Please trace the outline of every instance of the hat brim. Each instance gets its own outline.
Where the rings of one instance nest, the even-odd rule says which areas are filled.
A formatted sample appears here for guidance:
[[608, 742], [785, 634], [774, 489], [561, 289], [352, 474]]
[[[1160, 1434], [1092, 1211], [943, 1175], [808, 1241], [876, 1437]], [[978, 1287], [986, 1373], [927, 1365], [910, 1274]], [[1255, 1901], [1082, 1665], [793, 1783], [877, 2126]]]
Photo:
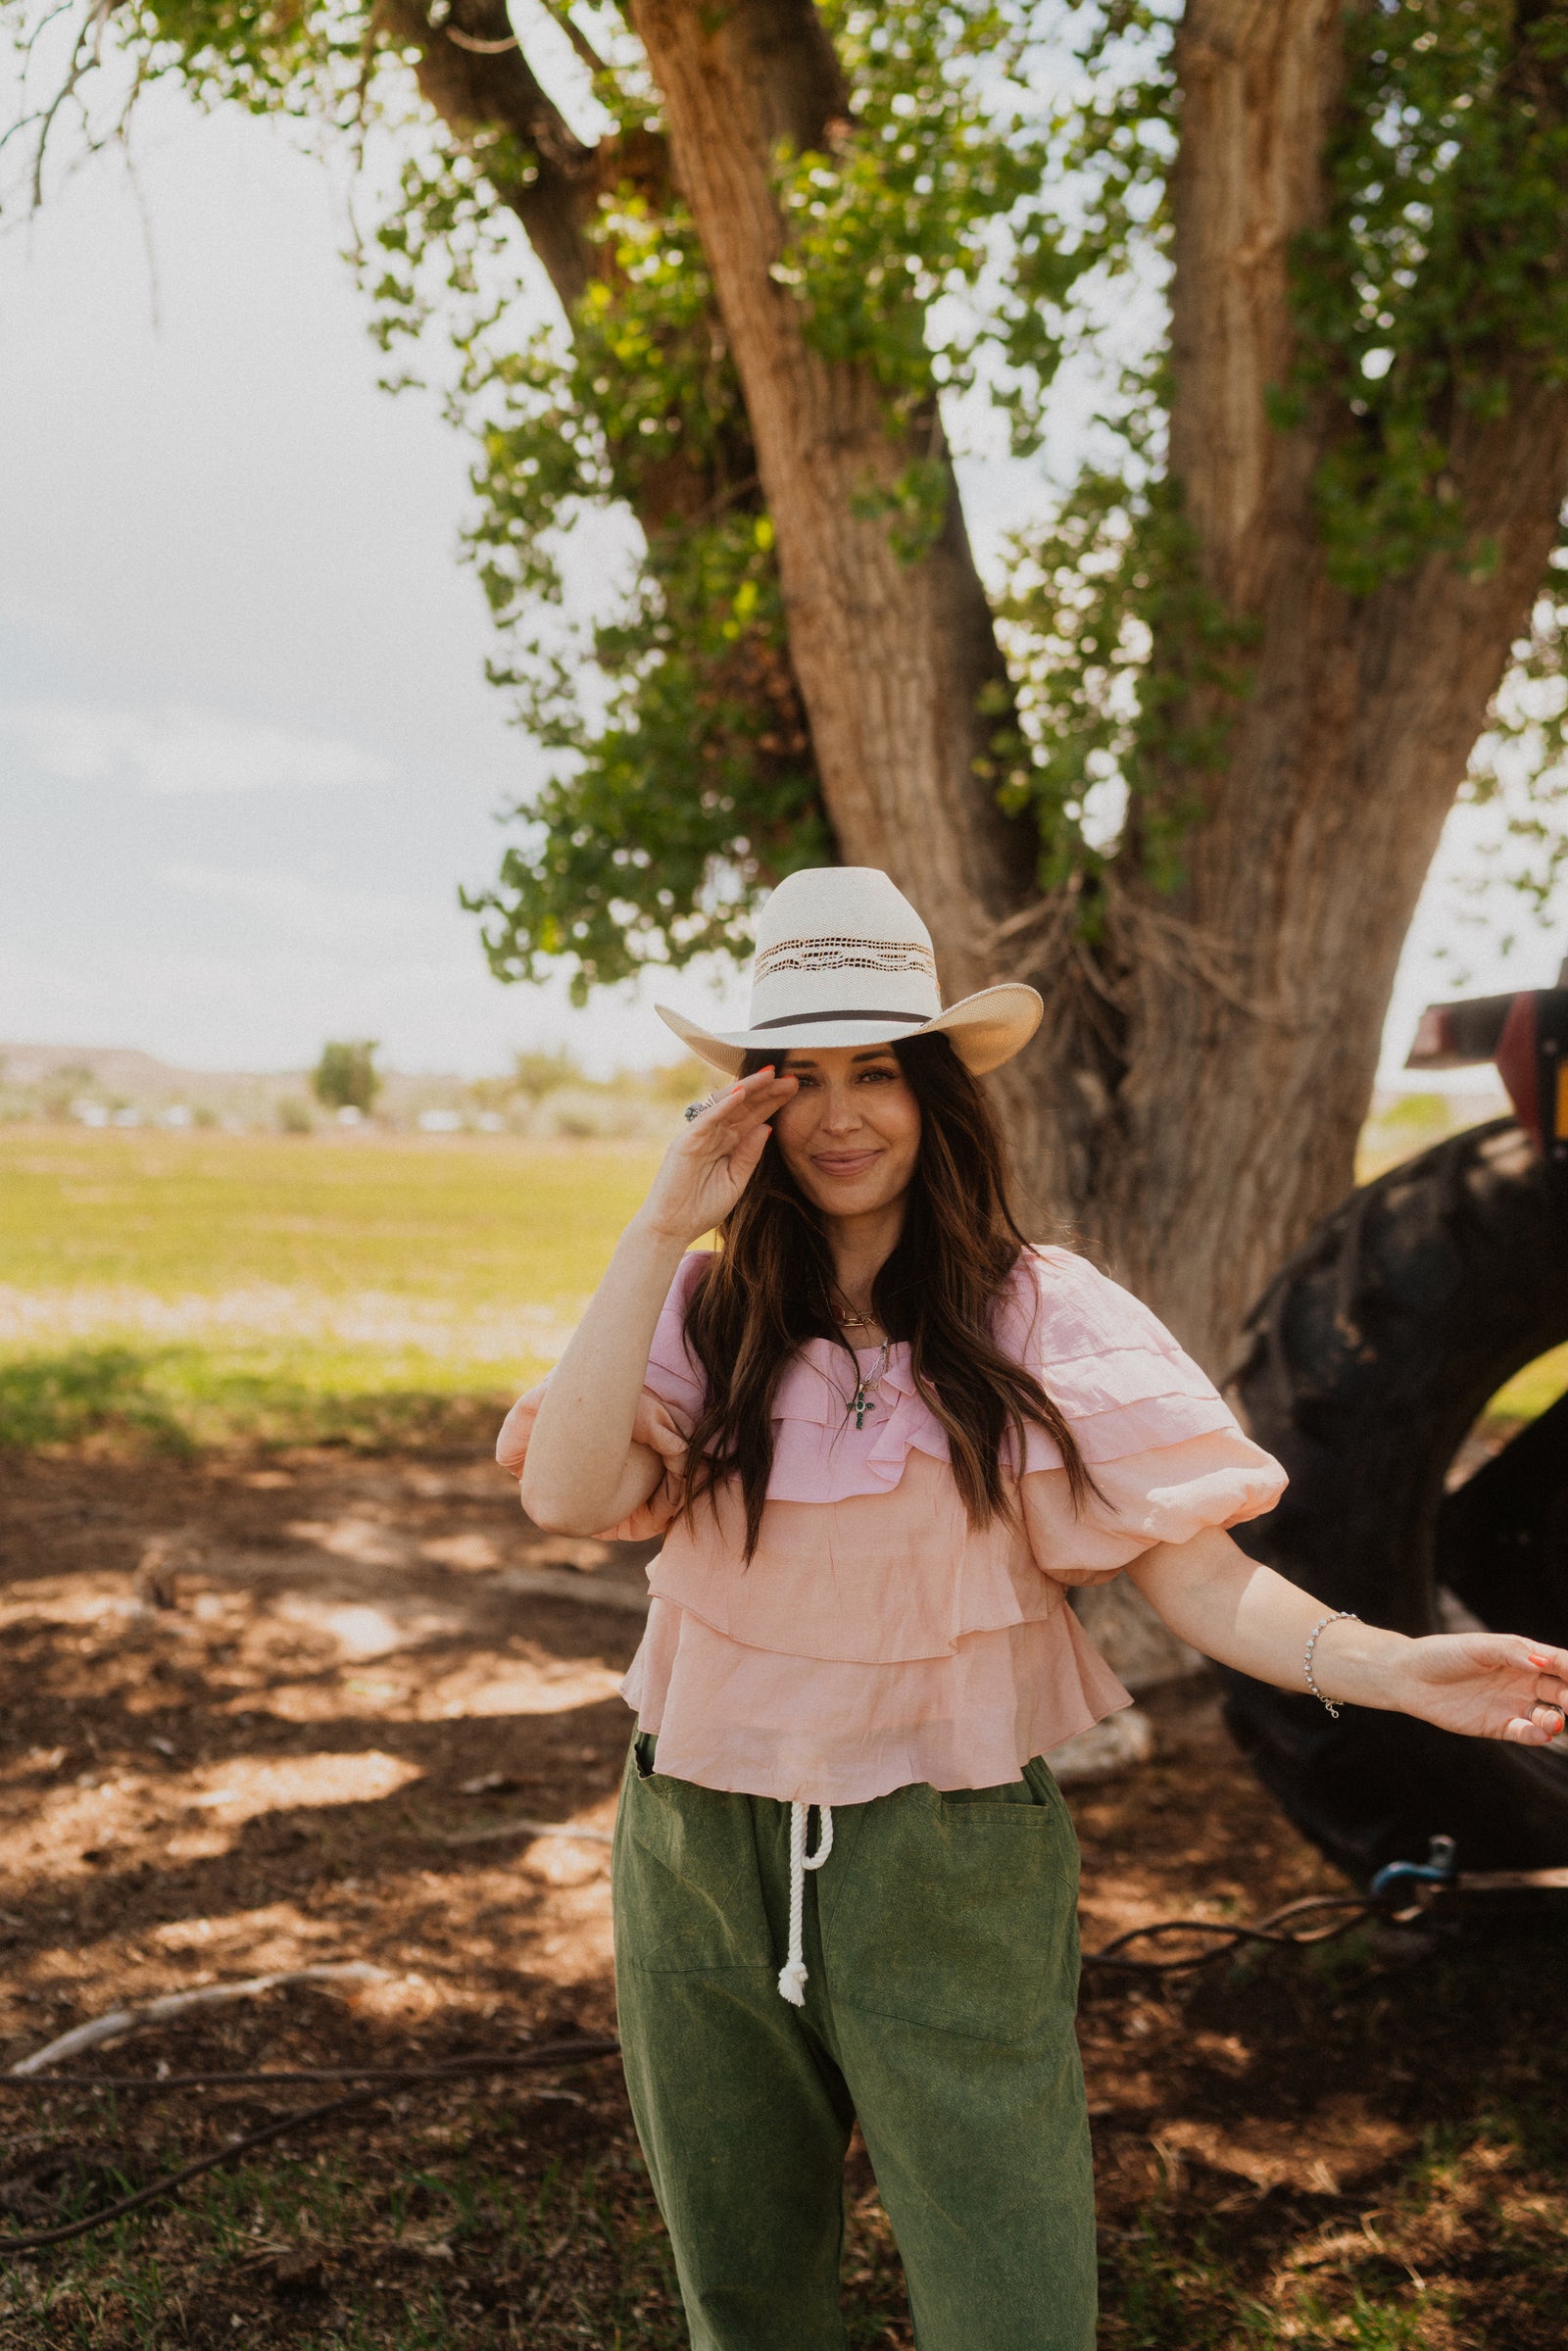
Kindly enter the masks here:
[[739, 1076], [748, 1053], [877, 1046], [936, 1033], [948, 1035], [956, 1053], [971, 1074], [982, 1075], [1010, 1059], [1031, 1040], [1044, 1014], [1043, 999], [1033, 987], [1009, 982], [979, 991], [925, 1021], [913, 1024], [872, 1019], [805, 1018], [784, 1028], [777, 1026], [733, 1032], [710, 1032], [668, 1006], [655, 1004], [660, 1017], [697, 1055], [730, 1076]]

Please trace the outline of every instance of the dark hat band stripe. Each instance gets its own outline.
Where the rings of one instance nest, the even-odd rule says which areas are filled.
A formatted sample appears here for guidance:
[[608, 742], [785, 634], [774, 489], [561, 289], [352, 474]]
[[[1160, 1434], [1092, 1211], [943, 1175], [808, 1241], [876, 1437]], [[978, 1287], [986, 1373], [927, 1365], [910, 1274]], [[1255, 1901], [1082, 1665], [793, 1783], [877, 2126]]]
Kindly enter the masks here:
[[832, 1021], [882, 1021], [920, 1026], [938, 1017], [940, 1013], [916, 1013], [875, 1008], [825, 1010], [779, 1017], [753, 1024], [753, 1033]]

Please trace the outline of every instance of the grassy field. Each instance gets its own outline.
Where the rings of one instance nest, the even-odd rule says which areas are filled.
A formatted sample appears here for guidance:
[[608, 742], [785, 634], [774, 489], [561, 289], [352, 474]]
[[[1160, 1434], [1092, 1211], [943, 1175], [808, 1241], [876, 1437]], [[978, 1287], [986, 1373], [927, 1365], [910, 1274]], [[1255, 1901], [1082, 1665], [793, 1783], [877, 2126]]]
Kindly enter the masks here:
[[[332, 1441], [375, 1445], [470, 1439], [557, 1356], [657, 1163], [661, 1146], [649, 1143], [319, 1134], [310, 1138], [0, 1126], [0, 1445], [113, 1440], [176, 1447], [209, 1443]], [[1530, 1419], [1568, 1387], [1568, 1347], [1526, 1370], [1495, 1401], [1500, 1416]]]
[[639, 1143], [534, 1144], [506, 1139], [163, 1135], [20, 1126], [0, 1130], [0, 1444], [67, 1442], [110, 1430], [172, 1445], [238, 1438], [405, 1441], [452, 1427], [473, 1400], [514, 1395], [555, 1358], [659, 1159], [658, 1147]]

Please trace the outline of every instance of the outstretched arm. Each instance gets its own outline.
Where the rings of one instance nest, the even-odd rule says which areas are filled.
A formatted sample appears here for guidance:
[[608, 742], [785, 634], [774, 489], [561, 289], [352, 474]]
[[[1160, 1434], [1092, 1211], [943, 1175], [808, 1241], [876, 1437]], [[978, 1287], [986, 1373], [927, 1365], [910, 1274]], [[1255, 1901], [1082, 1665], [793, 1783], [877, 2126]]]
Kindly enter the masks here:
[[653, 1494], [666, 1464], [651, 1446], [633, 1443], [632, 1433], [658, 1319], [685, 1249], [728, 1213], [761, 1157], [771, 1116], [794, 1092], [797, 1081], [762, 1070], [738, 1084], [682, 1131], [666, 1154], [646, 1200], [622, 1235], [609, 1268], [550, 1380], [534, 1426], [520, 1481], [521, 1504], [538, 1526], [553, 1534], [592, 1534], [616, 1525]]
[[[1568, 1651], [1519, 1636], [1483, 1633], [1413, 1638], [1342, 1617], [1324, 1627], [1313, 1653], [1313, 1675], [1326, 1699], [1410, 1714], [1452, 1732], [1546, 1746], [1562, 1732], [1568, 1707]], [[1303, 1663], [1308, 1638], [1329, 1612], [1322, 1602], [1246, 1555], [1224, 1531], [1209, 1529], [1179, 1545], [1156, 1545], [1132, 1563], [1126, 1571], [1173, 1633], [1211, 1658], [1278, 1688], [1305, 1690]]]

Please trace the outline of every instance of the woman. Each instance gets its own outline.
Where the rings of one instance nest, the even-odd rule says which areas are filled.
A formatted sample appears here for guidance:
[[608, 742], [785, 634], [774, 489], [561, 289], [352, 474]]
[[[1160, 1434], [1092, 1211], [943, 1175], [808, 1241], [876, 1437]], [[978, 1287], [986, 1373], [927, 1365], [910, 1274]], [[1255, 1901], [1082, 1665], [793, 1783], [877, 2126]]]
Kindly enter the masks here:
[[1066, 1588], [1126, 1572], [1180, 1639], [1247, 1673], [1324, 1700], [1405, 1710], [1451, 1730], [1545, 1744], [1562, 1727], [1568, 1653], [1498, 1635], [1406, 1639], [1333, 1613], [1243, 1553], [1224, 1530], [1270, 1507], [1285, 1480], [1151, 1313], [1067, 1249], [1027, 1246], [1008, 1208], [997, 1138], [976, 1078], [1024, 1045], [1042, 1013], [1032, 989], [996, 987], [941, 1011], [929, 933], [885, 874], [839, 868], [791, 876], [762, 910], [748, 1029], [715, 1036], [666, 1011], [663, 1017], [734, 1082], [674, 1143], [553, 1377], [510, 1415], [499, 1449], [533, 1519], [556, 1532], [663, 1533], [646, 1637], [623, 1689], [639, 1719], [623, 1784], [613, 1862], [618, 2004], [632, 2109], [672, 2242], [695, 2351], [839, 2351], [843, 2153], [858, 2118], [902, 2254], [921, 2351], [1089, 2351], [1096, 2329], [1090, 2142], [1076, 2046], [1076, 1842], [1044, 1754], [1128, 1699], [1066, 1607]]

